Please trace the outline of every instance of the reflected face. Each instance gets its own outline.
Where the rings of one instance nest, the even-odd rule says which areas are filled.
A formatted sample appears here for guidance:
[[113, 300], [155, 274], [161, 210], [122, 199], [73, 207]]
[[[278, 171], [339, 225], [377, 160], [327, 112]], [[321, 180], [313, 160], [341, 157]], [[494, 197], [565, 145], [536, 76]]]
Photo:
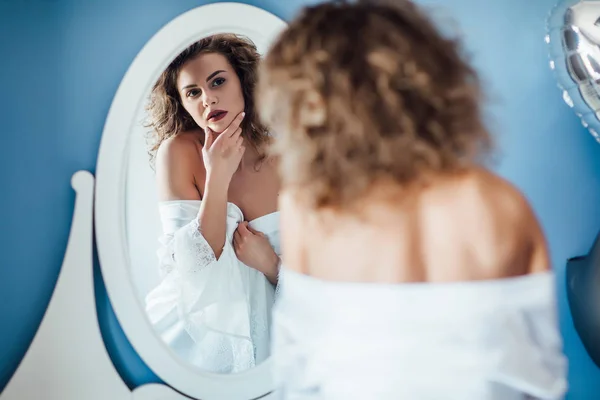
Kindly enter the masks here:
[[188, 112], [198, 126], [204, 129], [208, 127], [218, 134], [225, 130], [237, 115], [244, 110], [245, 104], [239, 77], [224, 55], [216, 53], [205, 53], [185, 63], [181, 69], [177, 82], [177, 86], [184, 109]]

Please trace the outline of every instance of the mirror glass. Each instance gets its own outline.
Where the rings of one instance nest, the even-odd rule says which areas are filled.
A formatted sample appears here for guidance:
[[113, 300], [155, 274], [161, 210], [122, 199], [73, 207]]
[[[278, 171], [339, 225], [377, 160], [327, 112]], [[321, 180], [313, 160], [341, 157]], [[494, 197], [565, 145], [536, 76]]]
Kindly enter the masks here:
[[[253, 105], [253, 89], [260, 55], [265, 53], [271, 38], [257, 35], [228, 32], [197, 39], [175, 58], [156, 82], [143, 107], [130, 135], [128, 164], [126, 178], [126, 227], [131, 271], [139, 302], [155, 332], [175, 355], [189, 365], [204, 371], [222, 374], [239, 373], [253, 368], [269, 358], [271, 310], [276, 292], [279, 249], [279, 215], [277, 209], [278, 184], [273, 161], [263, 153], [270, 140], [270, 132], [258, 122]], [[206, 126], [212, 139], [210, 145], [206, 144]], [[243, 112], [247, 113], [240, 124], [235, 118]], [[215, 149], [211, 156], [203, 146]]]

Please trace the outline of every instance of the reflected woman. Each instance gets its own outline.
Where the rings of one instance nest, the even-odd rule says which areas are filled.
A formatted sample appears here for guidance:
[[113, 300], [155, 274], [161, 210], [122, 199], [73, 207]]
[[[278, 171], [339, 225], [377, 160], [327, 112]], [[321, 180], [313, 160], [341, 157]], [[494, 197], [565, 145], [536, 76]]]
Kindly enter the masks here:
[[408, 0], [333, 2], [307, 8], [280, 36], [264, 59], [257, 98], [263, 119], [278, 132], [275, 148], [280, 157], [282, 188], [280, 200], [283, 258], [281, 288], [273, 318], [273, 360], [285, 399], [561, 399], [566, 389], [566, 364], [556, 317], [554, 282], [544, 234], [528, 201], [515, 187], [483, 166], [492, 142], [480, 115], [481, 99], [476, 72], [463, 60], [456, 42], [442, 36], [423, 12]]
[[153, 143], [151, 154], [155, 167], [163, 232], [159, 254], [162, 281], [146, 298], [147, 313], [156, 330], [175, 352], [193, 364], [211, 372], [232, 373], [249, 369], [269, 356], [269, 337], [270, 315], [279, 266], [279, 215], [277, 211], [278, 183], [274, 160], [266, 155], [266, 148], [271, 140], [266, 128], [258, 120], [253, 101], [259, 55], [253, 43], [244, 37], [231, 34], [221, 34], [202, 39], [187, 48], [173, 60], [154, 85], [148, 106]]

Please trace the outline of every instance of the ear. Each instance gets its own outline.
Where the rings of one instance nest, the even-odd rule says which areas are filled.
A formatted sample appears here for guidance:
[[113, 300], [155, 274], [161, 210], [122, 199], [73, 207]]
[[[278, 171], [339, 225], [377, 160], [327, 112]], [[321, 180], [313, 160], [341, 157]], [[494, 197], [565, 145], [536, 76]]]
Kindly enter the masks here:
[[302, 125], [306, 127], [316, 127], [324, 125], [326, 117], [325, 103], [320, 93], [313, 89], [306, 92], [299, 108], [299, 118]]

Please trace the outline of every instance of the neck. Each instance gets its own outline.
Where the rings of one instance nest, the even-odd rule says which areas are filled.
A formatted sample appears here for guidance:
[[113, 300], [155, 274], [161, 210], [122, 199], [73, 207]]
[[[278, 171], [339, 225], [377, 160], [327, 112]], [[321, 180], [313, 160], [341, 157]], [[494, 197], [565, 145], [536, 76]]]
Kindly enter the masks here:
[[257, 163], [261, 156], [260, 152], [250, 143], [244, 139], [245, 152], [240, 163], [240, 169], [242, 170], [246, 169], [255, 168]]

